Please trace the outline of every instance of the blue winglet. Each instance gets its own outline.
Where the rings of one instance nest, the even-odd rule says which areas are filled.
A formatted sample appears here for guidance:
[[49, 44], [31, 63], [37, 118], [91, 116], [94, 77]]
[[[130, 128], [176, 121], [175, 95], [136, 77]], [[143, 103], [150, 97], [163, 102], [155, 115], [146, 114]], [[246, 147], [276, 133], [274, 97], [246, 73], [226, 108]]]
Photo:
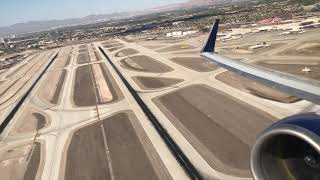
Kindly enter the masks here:
[[216, 39], [218, 31], [219, 25], [219, 19], [215, 19], [214, 25], [213, 26], [210, 32], [210, 34], [207, 41], [205, 45], [201, 51], [201, 53], [208, 52], [214, 52], [215, 50]]

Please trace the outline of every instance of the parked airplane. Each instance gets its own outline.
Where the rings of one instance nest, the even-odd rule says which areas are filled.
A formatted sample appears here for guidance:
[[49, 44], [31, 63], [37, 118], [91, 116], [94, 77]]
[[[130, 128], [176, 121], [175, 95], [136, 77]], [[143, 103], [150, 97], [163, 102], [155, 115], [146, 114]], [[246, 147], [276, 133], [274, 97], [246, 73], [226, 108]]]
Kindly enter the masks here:
[[[251, 171], [255, 180], [320, 180], [320, 113], [307, 113], [300, 114], [286, 118], [274, 124], [259, 135], [252, 149], [251, 156]], [[201, 52], [202, 56], [227, 69], [243, 76], [273, 87], [282, 91], [312, 102], [316, 104], [320, 104], [320, 82], [313, 80], [308, 80], [292, 75], [245, 63], [218, 55], [215, 51], [216, 36], [219, 28], [219, 18], [214, 23], [206, 44]]]

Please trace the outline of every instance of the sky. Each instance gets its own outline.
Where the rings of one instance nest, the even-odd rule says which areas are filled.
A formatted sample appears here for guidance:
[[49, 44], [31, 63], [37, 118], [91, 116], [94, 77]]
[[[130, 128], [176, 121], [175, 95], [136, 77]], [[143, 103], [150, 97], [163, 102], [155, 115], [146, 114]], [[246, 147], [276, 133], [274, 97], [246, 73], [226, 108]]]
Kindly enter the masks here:
[[151, 7], [155, 7], [172, 3], [183, 2], [187, 0], [1, 0], [0, 5], [0, 27], [7, 26], [17, 23], [32, 21], [37, 20], [43, 20], [62, 19], [71, 18], [82, 17], [93, 14], [107, 14], [115, 12], [119, 12], [137, 10], [141, 10], [146, 9]]

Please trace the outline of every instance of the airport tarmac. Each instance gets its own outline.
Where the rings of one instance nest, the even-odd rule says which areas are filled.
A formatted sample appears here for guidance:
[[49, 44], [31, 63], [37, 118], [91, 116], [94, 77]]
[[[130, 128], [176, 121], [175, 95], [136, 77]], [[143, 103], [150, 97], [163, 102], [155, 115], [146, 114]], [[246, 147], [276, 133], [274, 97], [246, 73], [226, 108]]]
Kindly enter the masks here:
[[[95, 44], [83, 45], [63, 48], [59, 49], [60, 54], [51, 65], [24, 103], [1, 134], [0, 149], [0, 154], [5, 154], [12, 151], [16, 152], [16, 148], [23, 148], [23, 153], [12, 160], [0, 159], [0, 172], [16, 173], [13, 179], [85, 179], [126, 179], [130, 178], [141, 179], [188, 179], [186, 174], [149, 122], [129, 92], [109, 64], [102, 60], [102, 55]], [[87, 48], [87, 55], [79, 62], [79, 49]]]
[[[1, 121], [12, 110], [12, 106], [18, 101], [44, 69], [55, 53], [59, 52], [58, 56], [36, 85], [0, 136], [0, 172], [5, 178], [20, 179], [112, 179], [190, 179], [185, 171], [174, 156], [115, 71], [98, 48], [101, 47], [166, 130], [194, 166], [205, 179], [242, 180], [252, 180], [249, 169], [249, 161], [250, 149], [258, 133], [265, 128], [282, 118], [298, 113], [320, 110], [320, 107], [305, 100], [301, 100], [233, 74], [199, 57], [205, 35], [184, 40], [142, 41], [135, 42], [121, 39], [70, 46], [38, 53], [0, 75], [0, 99]], [[218, 50], [225, 48], [226, 55], [242, 61], [318, 80], [318, 68], [320, 57], [308, 54], [308, 58], [288, 54], [287, 50], [303, 50], [309, 53], [317, 48], [316, 40], [300, 48], [299, 43], [312, 36], [312, 32], [303, 35], [301, 39], [292, 39], [284, 40], [272, 33], [262, 33], [261, 38], [246, 36], [233, 42], [218, 42]], [[234, 51], [234, 47], [241, 45], [247, 46], [256, 43], [257, 39], [272, 44], [266, 51], [259, 50], [248, 54]], [[301, 74], [301, 68], [311, 68], [311, 74]]]
[[[168, 43], [161, 41], [143, 41], [129, 42], [118, 40], [126, 46], [112, 52], [104, 48], [110, 58], [134, 87], [140, 96], [169, 132], [197, 168], [207, 177], [221, 179], [252, 179], [249, 168], [249, 159], [250, 149], [254, 142], [257, 134], [270, 125], [282, 118], [298, 113], [319, 110], [320, 107], [312, 103], [284, 93], [229, 72], [206, 60], [201, 58], [199, 53], [204, 43], [199, 41], [203, 37]], [[316, 72], [311, 75], [317, 77], [317, 69], [311, 65], [317, 66], [320, 58], [308, 55], [308, 59], [302, 62], [302, 58], [298, 59], [293, 55], [300, 66], [296, 67], [290, 59], [289, 55], [279, 55], [279, 53], [287, 48], [293, 48], [293, 45], [306, 39], [289, 40], [285, 41], [273, 33], [263, 33], [261, 40], [255, 37], [246, 37], [235, 42], [219, 43], [217, 48], [220, 52], [222, 48], [231, 50], [222, 52], [228, 56], [238, 60], [266, 67], [268, 65], [275, 69], [289, 73], [298, 74], [304, 66], [309, 67]], [[132, 71], [122, 64], [124, 56], [118, 56], [125, 49], [129, 49], [135, 54], [126, 56], [138, 56], [143, 55], [148, 56], [174, 69], [168, 72], [157, 72], [160, 68], [149, 71], [141, 71], [136, 64], [130, 65], [135, 67], [137, 71]], [[271, 46], [267, 48], [256, 50], [246, 55], [233, 50], [242, 43], [248, 47], [265, 40]], [[159, 78], [183, 79], [183, 81], [174, 85], [164, 86], [159, 82]], [[144, 76], [149, 78], [141, 81]], [[303, 76], [310, 78], [310, 74]], [[153, 86], [146, 87], [149, 83]], [[189, 48], [180, 48], [184, 46]], [[138, 63], [140, 59], [135, 62]]]
[[[73, 134], [68, 150], [67, 155], [65, 175], [65, 179], [128, 179], [143, 179], [147, 180], [152, 179], [168, 179], [168, 177], [160, 175], [160, 178], [155, 171], [155, 168], [150, 161], [157, 161], [157, 157], [148, 157], [147, 153], [139, 139], [132, 124], [137, 121], [132, 112], [121, 112], [119, 113], [95, 123], [80, 129]], [[105, 148], [108, 148], [109, 153], [105, 153]], [[89, 156], [88, 157], [88, 152], [93, 155]], [[147, 144], [151, 142], [143, 142]], [[150, 148], [148, 154], [151, 150]], [[86, 162], [85, 164], [81, 162]]]
[[[161, 110], [184, 135], [193, 145], [213, 168], [225, 173], [236, 176], [246, 177], [250, 176], [249, 166], [250, 148], [255, 140], [255, 136], [270, 125], [276, 118], [262, 111], [235, 99], [221, 92], [204, 85], [193, 85], [172, 93], [156, 98], [153, 100]], [[223, 107], [221, 104], [223, 101]]]

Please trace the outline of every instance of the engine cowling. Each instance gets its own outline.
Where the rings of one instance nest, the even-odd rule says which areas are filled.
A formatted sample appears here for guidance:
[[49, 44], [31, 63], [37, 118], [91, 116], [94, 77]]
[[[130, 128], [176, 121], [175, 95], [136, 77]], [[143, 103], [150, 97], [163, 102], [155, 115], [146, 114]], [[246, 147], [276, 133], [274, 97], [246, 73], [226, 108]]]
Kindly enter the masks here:
[[261, 133], [253, 147], [251, 155], [251, 170], [255, 180], [320, 180], [320, 115], [313, 113], [308, 113], [306, 114], [302, 114], [289, 117], [274, 124], [263, 132]]

